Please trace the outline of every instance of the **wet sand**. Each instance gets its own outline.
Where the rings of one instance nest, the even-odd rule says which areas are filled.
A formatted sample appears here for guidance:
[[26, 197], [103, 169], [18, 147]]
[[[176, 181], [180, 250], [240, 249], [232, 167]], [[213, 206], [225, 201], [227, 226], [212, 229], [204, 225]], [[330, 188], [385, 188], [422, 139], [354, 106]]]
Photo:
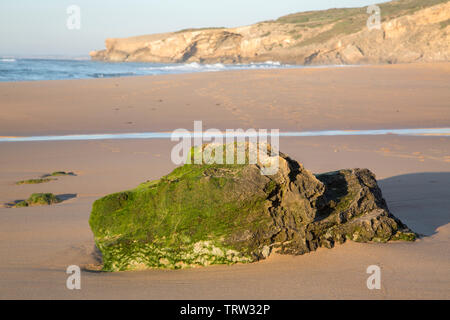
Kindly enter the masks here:
[[[168, 140], [139, 140], [0, 143], [0, 203], [27, 198], [33, 191], [77, 196], [50, 207], [0, 208], [0, 298], [65, 299], [279, 299], [360, 299], [411, 299], [450, 298], [450, 137], [403, 137], [387, 135], [368, 137], [321, 137], [281, 138], [280, 149], [301, 162], [312, 172], [324, 172], [342, 168], [367, 167], [375, 173], [392, 213], [424, 237], [413, 243], [363, 244], [348, 242], [330, 250], [325, 248], [303, 256], [272, 256], [265, 261], [247, 265], [219, 266], [172, 271], [162, 270], [110, 273], [82, 271], [81, 290], [66, 290], [66, 267], [73, 264], [82, 266], [98, 262], [88, 220], [93, 201], [106, 194], [131, 188], [142, 182], [170, 172], [176, 166], [170, 162], [170, 152], [175, 143]], [[96, 80], [54, 81], [30, 83], [0, 83], [0, 136], [110, 132], [162, 131], [181, 127], [192, 130], [194, 120], [204, 120], [204, 128], [277, 128], [285, 130], [365, 129], [415, 127], [445, 127], [450, 125], [450, 64], [431, 64], [347, 68], [225, 72], [219, 73]], [[14, 185], [16, 181], [32, 178], [57, 170], [74, 171], [78, 176], [58, 177], [57, 181], [35, 185]], [[374, 264], [380, 266], [382, 274], [382, 290], [368, 290], [366, 268]]]

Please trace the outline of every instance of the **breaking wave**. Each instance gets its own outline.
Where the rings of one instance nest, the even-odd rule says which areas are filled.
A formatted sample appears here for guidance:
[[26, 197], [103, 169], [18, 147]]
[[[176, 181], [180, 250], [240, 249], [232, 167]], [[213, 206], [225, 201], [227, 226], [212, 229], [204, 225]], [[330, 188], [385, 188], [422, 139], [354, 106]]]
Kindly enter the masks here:
[[16, 59], [12, 58], [0, 58], [0, 62], [16, 62]]

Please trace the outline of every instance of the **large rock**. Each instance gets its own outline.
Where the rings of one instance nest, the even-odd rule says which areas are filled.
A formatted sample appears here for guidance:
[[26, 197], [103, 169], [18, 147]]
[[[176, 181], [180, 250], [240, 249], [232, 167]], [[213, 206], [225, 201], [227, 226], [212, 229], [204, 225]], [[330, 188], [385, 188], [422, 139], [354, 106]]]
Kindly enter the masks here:
[[92, 59], [106, 61], [176, 62], [229, 63], [242, 63], [272, 61], [295, 64], [362, 64], [450, 61], [450, 3], [446, 0], [400, 0], [380, 4], [382, 24], [380, 29], [368, 29], [366, 25], [368, 18], [367, 7], [357, 8], [334, 9], [299, 13], [286, 16], [273, 21], [267, 21], [244, 27], [192, 29], [169, 33], [148, 35], [126, 38], [113, 38], [105, 40], [106, 50], [95, 51], [91, 52]]
[[180, 268], [198, 265], [229, 264], [240, 262], [253, 262], [267, 257], [273, 252], [298, 255], [313, 251], [320, 247], [332, 248], [335, 244], [349, 240], [365, 242], [369, 241], [384, 242], [391, 240], [414, 240], [416, 235], [390, 213], [373, 174], [367, 169], [342, 170], [314, 176], [299, 163], [283, 154], [279, 154], [279, 171], [271, 176], [261, 175], [259, 164], [229, 165], [185, 164], [159, 180], [145, 183], [133, 190], [112, 194], [98, 200], [94, 204], [89, 222], [95, 237], [96, 244], [103, 254], [103, 270], [112, 271], [153, 268]]

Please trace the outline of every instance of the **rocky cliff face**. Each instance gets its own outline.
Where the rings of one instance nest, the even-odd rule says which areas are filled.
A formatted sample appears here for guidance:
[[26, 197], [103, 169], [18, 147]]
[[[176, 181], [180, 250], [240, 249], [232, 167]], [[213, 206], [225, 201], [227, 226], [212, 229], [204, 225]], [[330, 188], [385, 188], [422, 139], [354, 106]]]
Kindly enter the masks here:
[[415, 234], [390, 213], [373, 174], [367, 169], [349, 169], [317, 175], [313, 175], [299, 163], [283, 154], [279, 154], [279, 172], [270, 176], [261, 175], [259, 164], [228, 165], [210, 164], [185, 164], [159, 180], [145, 183], [133, 190], [112, 194], [98, 200], [94, 203], [89, 223], [95, 236], [96, 244], [103, 256], [103, 270], [114, 271], [153, 268], [182, 268], [200, 265], [244, 263], [257, 261], [266, 258], [273, 252], [298, 255], [313, 251], [320, 247], [332, 248], [336, 243], [342, 243], [348, 240], [363, 242], [386, 242], [390, 240], [415, 240]]
[[282, 17], [277, 20], [264, 22], [249, 26], [227, 29], [207, 29], [185, 30], [173, 33], [158, 34], [120, 39], [106, 39], [106, 50], [90, 52], [92, 60], [113, 61], [165, 62], [236, 63], [263, 62], [269, 60], [295, 64], [337, 64], [398, 63], [444, 61], [450, 61], [450, 2], [439, 0], [402, 0], [380, 4], [382, 21], [381, 28], [369, 30], [366, 25], [369, 15], [366, 8], [334, 9], [320, 11], [300, 13]]

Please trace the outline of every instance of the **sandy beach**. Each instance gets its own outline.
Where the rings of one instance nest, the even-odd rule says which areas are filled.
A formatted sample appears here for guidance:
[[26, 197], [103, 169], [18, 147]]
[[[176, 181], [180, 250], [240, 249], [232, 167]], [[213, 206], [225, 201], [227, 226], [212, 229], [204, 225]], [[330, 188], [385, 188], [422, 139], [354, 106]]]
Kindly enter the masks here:
[[171, 131], [177, 128], [193, 129], [193, 120], [202, 120], [205, 128], [217, 128], [222, 130], [230, 128], [277, 128], [282, 130], [375, 129], [444, 127], [450, 123], [450, 115], [448, 111], [450, 63], [423, 64], [327, 68], [323, 67], [292, 69], [234, 71], [101, 79], [0, 83], [0, 94], [2, 105], [0, 112], [0, 136], [11, 136], [84, 133], [163, 131]]
[[[49, 192], [66, 196], [67, 200], [53, 206], [21, 208], [0, 207], [0, 299], [340, 299], [450, 299], [450, 137], [416, 137], [385, 135], [377, 136], [281, 138], [280, 149], [315, 173], [345, 168], [368, 168], [375, 173], [390, 210], [413, 230], [423, 236], [414, 243], [365, 244], [352, 242], [300, 256], [271, 255], [267, 260], [255, 263], [176, 270], [156, 270], [110, 273], [82, 271], [82, 290], [66, 289], [66, 266], [99, 263], [88, 221], [93, 202], [104, 195], [133, 188], [143, 181], [159, 178], [176, 167], [170, 160], [170, 150], [176, 144], [168, 139], [47, 142], [0, 142], [0, 204], [26, 198], [33, 192]], [[286, 69], [187, 74], [87, 80], [70, 80], [0, 83], [0, 136], [26, 136], [86, 133], [115, 133], [153, 131], [171, 131], [178, 128], [193, 130], [193, 120], [202, 120], [204, 128], [232, 129], [243, 128], [279, 129], [283, 131], [381, 129], [450, 127], [450, 63]], [[78, 175], [60, 177], [55, 181], [34, 185], [15, 185], [16, 181], [38, 177], [57, 170], [72, 171]], [[379, 265], [382, 273], [382, 290], [369, 290], [366, 286], [368, 265]]]

